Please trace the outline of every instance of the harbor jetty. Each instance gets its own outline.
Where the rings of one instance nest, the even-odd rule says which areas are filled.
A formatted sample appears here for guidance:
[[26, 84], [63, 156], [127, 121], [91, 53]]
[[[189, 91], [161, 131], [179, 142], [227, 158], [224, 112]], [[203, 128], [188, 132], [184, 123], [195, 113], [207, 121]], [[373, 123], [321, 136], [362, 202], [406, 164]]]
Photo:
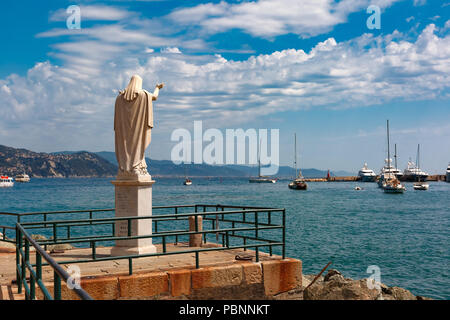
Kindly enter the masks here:
[[[349, 182], [360, 181], [360, 177], [356, 176], [344, 176], [340, 177], [331, 177], [325, 178], [327, 177], [321, 178], [305, 178], [306, 183], [307, 182]], [[441, 181], [445, 182], [446, 180], [446, 176], [444, 175], [429, 175], [426, 180], [427, 181]], [[377, 176], [375, 180], [376, 182], [381, 177]]]

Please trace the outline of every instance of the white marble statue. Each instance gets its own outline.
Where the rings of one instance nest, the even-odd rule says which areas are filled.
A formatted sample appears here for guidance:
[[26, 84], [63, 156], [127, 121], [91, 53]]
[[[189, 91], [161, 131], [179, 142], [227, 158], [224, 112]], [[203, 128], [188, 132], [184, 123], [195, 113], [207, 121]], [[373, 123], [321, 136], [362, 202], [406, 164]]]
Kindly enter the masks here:
[[153, 112], [152, 101], [158, 98], [159, 90], [163, 88], [164, 84], [158, 84], [152, 94], [147, 91], [142, 89], [142, 78], [138, 75], [133, 75], [127, 87], [122, 91], [120, 91], [115, 103], [114, 127], [115, 135], [115, 152], [119, 168], [118, 175], [118, 179], [137, 179], [150, 177], [147, 171], [147, 166], [145, 160], [145, 150], [149, 146], [151, 139], [151, 130], [153, 127]]

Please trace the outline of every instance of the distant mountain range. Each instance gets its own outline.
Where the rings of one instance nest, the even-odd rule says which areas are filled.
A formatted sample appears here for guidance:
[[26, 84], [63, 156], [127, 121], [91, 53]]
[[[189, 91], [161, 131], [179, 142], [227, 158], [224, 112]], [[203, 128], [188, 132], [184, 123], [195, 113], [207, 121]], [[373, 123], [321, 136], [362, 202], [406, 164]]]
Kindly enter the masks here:
[[[185, 173], [190, 177], [199, 176], [235, 177], [241, 177], [258, 176], [258, 169], [256, 166], [234, 165], [219, 165], [197, 164], [177, 165], [168, 160], [153, 160], [146, 158], [147, 165], [152, 176], [171, 176], [184, 177]], [[311, 178], [326, 177], [327, 171], [315, 169], [311, 168], [312, 169], [302, 169], [302, 172], [305, 177]], [[294, 168], [287, 166], [280, 166], [276, 176], [282, 178], [291, 178], [294, 174]], [[95, 153], [113, 164], [117, 166], [117, 160], [114, 152], [103, 151]], [[345, 175], [352, 175], [352, 173], [340, 171], [340, 174]], [[335, 173], [331, 172], [329, 172], [333, 176], [337, 175]]]
[[32, 177], [99, 177], [114, 176], [117, 172], [117, 167], [108, 161], [94, 153], [83, 151], [70, 153], [38, 153], [24, 149], [17, 149], [10, 147], [0, 145], [0, 173], [4, 175], [15, 176], [19, 174], [26, 173]]
[[[24, 172], [28, 174], [32, 177], [109, 177], [115, 176], [117, 172], [117, 161], [114, 152], [103, 151], [94, 153], [86, 151], [64, 151], [52, 153], [38, 153], [24, 149], [17, 149], [0, 145], [0, 174], [15, 176]], [[234, 165], [217, 165], [199, 164], [177, 165], [168, 160], [153, 160], [146, 158], [148, 170], [152, 176], [167, 177], [184, 177], [185, 173], [190, 177], [244, 177], [255, 176], [259, 173], [257, 166]], [[315, 169], [302, 169], [303, 176], [310, 178], [324, 177], [327, 175], [327, 171]], [[287, 166], [281, 166], [276, 176], [280, 178], [288, 178], [292, 177], [294, 173], [294, 168]], [[352, 173], [340, 171], [335, 173], [331, 172], [332, 176], [337, 175], [352, 175]]]

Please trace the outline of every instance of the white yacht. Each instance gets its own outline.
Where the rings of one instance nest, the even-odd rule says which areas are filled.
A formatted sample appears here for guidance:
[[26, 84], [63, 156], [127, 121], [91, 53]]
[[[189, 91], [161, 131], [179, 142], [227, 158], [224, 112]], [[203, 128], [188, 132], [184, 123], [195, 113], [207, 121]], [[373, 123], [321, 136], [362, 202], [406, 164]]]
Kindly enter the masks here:
[[447, 168], [446, 175], [446, 181], [449, 182], [450, 182], [450, 162]]
[[407, 169], [404, 170], [404, 180], [408, 181], [421, 182], [425, 182], [429, 174], [420, 169], [420, 144], [418, 145], [417, 154], [416, 163], [415, 163], [410, 160], [408, 163]]
[[29, 175], [28, 175], [24, 173], [22, 174], [20, 174], [16, 176], [15, 181], [18, 182], [29, 182], [30, 180], [30, 179]]
[[13, 187], [14, 183], [13, 178], [6, 176], [0, 176], [0, 187]]
[[374, 171], [368, 168], [367, 163], [364, 163], [364, 167], [359, 170], [358, 175], [361, 181], [364, 182], [374, 182], [376, 178], [376, 175]]

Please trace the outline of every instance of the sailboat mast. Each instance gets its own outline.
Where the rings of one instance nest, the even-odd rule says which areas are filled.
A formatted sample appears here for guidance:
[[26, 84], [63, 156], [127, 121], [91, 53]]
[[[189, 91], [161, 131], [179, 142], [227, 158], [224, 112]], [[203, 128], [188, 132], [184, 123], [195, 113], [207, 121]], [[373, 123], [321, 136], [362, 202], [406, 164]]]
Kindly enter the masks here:
[[260, 157], [261, 142], [261, 138], [260, 140], [258, 152], [258, 177], [261, 177], [261, 172]]
[[395, 143], [395, 156], [394, 154], [395, 162], [395, 169], [399, 168], [398, 167], [397, 162], [397, 146]]
[[418, 144], [417, 154], [416, 165], [417, 163], [417, 168], [420, 168], [420, 144]]
[[297, 178], [297, 153], [296, 149], [297, 145], [296, 138], [296, 132], [294, 135], [294, 156], [295, 154], [294, 159], [295, 175], [294, 179]]
[[389, 128], [389, 120], [387, 120], [387, 135], [388, 151], [388, 166], [389, 170], [391, 166], [390, 151], [390, 145]]

